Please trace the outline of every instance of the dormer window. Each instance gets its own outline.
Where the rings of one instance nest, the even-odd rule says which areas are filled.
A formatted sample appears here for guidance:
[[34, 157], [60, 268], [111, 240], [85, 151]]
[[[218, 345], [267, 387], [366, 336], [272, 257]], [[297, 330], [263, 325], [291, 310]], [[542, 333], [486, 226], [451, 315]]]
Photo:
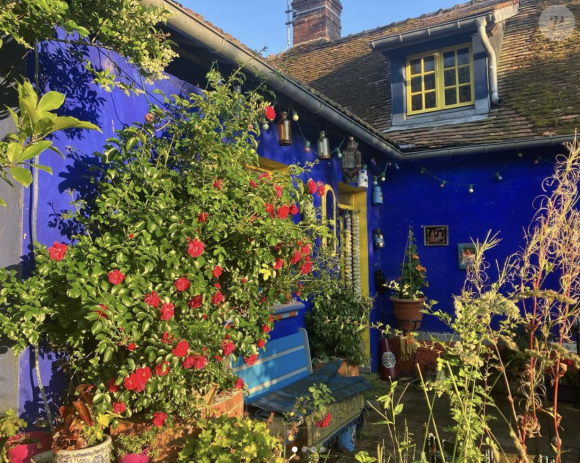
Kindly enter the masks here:
[[406, 76], [407, 102], [407, 114], [411, 115], [466, 106], [474, 104], [473, 71], [473, 55], [471, 45], [469, 43], [407, 57]]

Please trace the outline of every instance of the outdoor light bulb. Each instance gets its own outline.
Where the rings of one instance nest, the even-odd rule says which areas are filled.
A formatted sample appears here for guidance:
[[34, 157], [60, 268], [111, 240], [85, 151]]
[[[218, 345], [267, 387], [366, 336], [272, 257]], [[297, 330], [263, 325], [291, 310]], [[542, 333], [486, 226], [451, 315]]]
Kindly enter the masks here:
[[534, 161], [534, 165], [538, 165], [539, 163], [541, 158], [539, 157], [537, 157]]
[[503, 179], [503, 178], [499, 173], [498, 171], [495, 175], [495, 176], [498, 181], [502, 181]]
[[337, 158], [340, 159], [343, 157], [342, 153], [339, 148], [337, 151]]
[[519, 158], [523, 157], [523, 153], [522, 152], [518, 152], [517, 155]]
[[263, 130], [267, 131], [268, 129], [269, 131], [269, 124], [266, 122], [264, 122], [262, 126]]
[[292, 120], [296, 122], [299, 120], [299, 116], [297, 112], [293, 111], [292, 116]]
[[308, 449], [306, 446], [303, 446], [301, 449], [302, 452], [305, 453], [309, 450]]
[[469, 193], [473, 193], [474, 192], [473, 185], [469, 185]]
[[399, 170], [400, 168], [398, 164], [399, 163], [396, 163], [394, 164], [395, 170]]
[[440, 185], [441, 188], [444, 188], [447, 182], [444, 180], [443, 180]]
[[420, 173], [423, 174], [426, 172], [426, 168], [425, 167], [421, 167]]
[[295, 453], [299, 450], [298, 449], [295, 445], [293, 448], [292, 446], [292, 452]]
[[305, 144], [304, 151], [307, 153], [311, 152], [310, 151], [310, 145], [311, 145], [310, 141], [306, 141]]
[[382, 177], [381, 175], [381, 180], [383, 183], [386, 179], [384, 175]]
[[376, 178], [374, 178], [373, 183], [374, 186], [377, 186], [378, 184], [378, 182]]

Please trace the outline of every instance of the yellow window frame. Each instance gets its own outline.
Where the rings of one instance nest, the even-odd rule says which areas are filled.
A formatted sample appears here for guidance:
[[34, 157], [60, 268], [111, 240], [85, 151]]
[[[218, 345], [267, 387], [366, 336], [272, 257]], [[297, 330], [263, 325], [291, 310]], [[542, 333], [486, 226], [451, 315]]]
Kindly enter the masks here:
[[[445, 109], [449, 109], [473, 105], [475, 100], [474, 89], [473, 52], [471, 43], [464, 43], [462, 44], [413, 55], [407, 57], [406, 68], [406, 84], [407, 106], [407, 115], [421, 114]], [[469, 64], [459, 66], [456, 58], [454, 67], [447, 68], [446, 70], [455, 69], [455, 84], [450, 86], [445, 87], [444, 82], [444, 54], [453, 50], [457, 55], [457, 50], [468, 47], [469, 51]], [[435, 84], [436, 106], [431, 108], [425, 109], [425, 94], [433, 91], [431, 90], [426, 90], [424, 75], [435, 74]], [[456, 92], [457, 104], [445, 105], [445, 90], [455, 88]], [[459, 103], [459, 88], [470, 85], [471, 99], [468, 101]], [[459, 84], [459, 69], [469, 66], [470, 74], [470, 83]], [[422, 94], [423, 109], [414, 111], [412, 109], [412, 96]], [[421, 91], [417, 92], [412, 92], [411, 83], [411, 77], [422, 76]], [[434, 71], [429, 71], [425, 72], [423, 59], [430, 56], [434, 56]], [[411, 61], [421, 58], [421, 72], [418, 74], [411, 75]]]
[[[327, 224], [331, 230], [335, 246], [333, 251], [333, 255], [337, 254], [336, 253], [337, 233], [337, 197], [333, 189], [330, 185], [326, 184], [325, 187], [325, 194], [321, 198], [321, 213], [322, 223]], [[328, 218], [328, 198], [329, 193], [332, 197], [332, 217]], [[322, 238], [322, 246], [327, 246], [328, 242], [328, 238]]]

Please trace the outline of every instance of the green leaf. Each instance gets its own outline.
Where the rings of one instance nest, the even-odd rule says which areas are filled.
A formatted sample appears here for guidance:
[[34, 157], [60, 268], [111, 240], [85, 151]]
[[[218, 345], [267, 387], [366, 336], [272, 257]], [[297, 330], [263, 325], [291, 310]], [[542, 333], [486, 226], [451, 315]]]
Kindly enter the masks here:
[[10, 169], [14, 179], [18, 182], [27, 187], [32, 183], [32, 176], [31, 172], [27, 168], [17, 167], [13, 167]]
[[22, 150], [22, 146], [18, 143], [14, 142], [7, 144], [6, 153], [7, 157], [10, 164], [16, 164], [21, 156]]
[[46, 112], [53, 111], [61, 107], [65, 99], [65, 95], [55, 91], [50, 91], [41, 97], [37, 109], [40, 117], [43, 117], [41, 113]]
[[47, 149], [52, 145], [52, 142], [47, 140], [42, 140], [30, 145], [25, 149], [17, 160], [19, 162], [25, 161], [33, 158], [41, 153]]

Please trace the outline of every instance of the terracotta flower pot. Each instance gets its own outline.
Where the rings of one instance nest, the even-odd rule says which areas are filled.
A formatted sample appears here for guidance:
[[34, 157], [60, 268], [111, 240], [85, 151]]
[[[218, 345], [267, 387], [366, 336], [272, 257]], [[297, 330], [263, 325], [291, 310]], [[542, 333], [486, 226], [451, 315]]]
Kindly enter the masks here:
[[54, 463], [109, 463], [111, 455], [112, 443], [111, 437], [107, 435], [104, 435], [104, 440], [98, 445], [77, 450], [61, 450], [55, 453]]
[[[26, 433], [27, 438], [33, 441], [32, 443], [24, 444], [17, 444], [11, 448], [6, 449], [9, 463], [29, 463], [32, 457], [43, 452], [50, 450], [52, 442], [52, 438], [49, 432], [42, 431], [35, 431]], [[12, 440], [8, 440], [7, 444], [9, 448]], [[13, 439], [17, 439], [21, 436], [18, 436]]]
[[400, 299], [393, 296], [390, 299], [394, 308], [394, 312], [399, 328], [404, 332], [418, 331], [420, 328], [423, 316], [422, 310], [423, 310], [426, 299], [425, 297], [417, 300], [405, 299]]

